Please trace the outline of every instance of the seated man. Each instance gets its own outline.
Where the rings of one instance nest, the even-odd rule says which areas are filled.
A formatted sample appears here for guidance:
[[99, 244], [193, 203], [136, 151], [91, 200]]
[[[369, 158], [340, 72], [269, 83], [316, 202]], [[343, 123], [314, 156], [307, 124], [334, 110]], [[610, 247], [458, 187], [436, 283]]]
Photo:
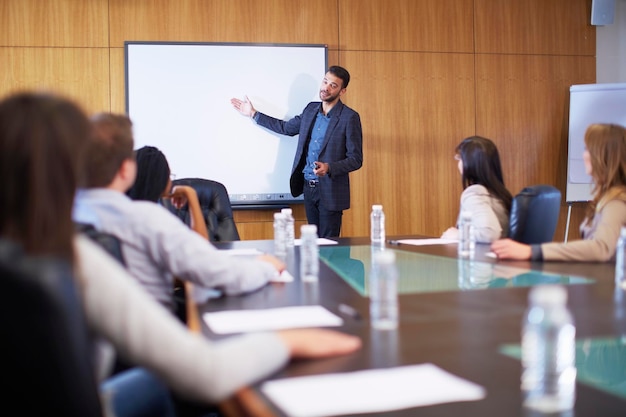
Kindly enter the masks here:
[[191, 282], [203, 287], [221, 289], [227, 296], [252, 291], [265, 285], [284, 269], [284, 264], [275, 257], [264, 255], [256, 259], [234, 259], [218, 250], [208, 241], [192, 230], [162, 206], [149, 201], [133, 201], [125, 193], [133, 184], [137, 170], [133, 152], [134, 144], [131, 121], [126, 115], [98, 114], [92, 120], [94, 132], [87, 150], [85, 172], [86, 188], [79, 190], [74, 203], [73, 218], [76, 223], [91, 223], [99, 230], [117, 236], [121, 241], [123, 254], [129, 271], [153, 297], [172, 311], [175, 306], [173, 297], [174, 277]]

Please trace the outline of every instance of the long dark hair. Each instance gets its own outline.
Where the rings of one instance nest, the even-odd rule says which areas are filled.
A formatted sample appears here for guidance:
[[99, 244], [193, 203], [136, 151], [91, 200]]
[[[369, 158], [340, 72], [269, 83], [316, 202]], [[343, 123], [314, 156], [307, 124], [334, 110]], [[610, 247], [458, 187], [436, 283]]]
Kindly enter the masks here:
[[158, 148], [151, 146], [145, 146], [135, 151], [135, 156], [137, 164], [137, 177], [132, 187], [127, 191], [127, 195], [134, 200], [143, 200], [157, 202], [163, 194], [168, 184], [170, 177], [170, 168], [165, 156]]
[[21, 92], [7, 97], [0, 102], [0, 177], [4, 179], [0, 190], [0, 236], [18, 242], [28, 254], [57, 256], [73, 262], [74, 256], [72, 240], [74, 229], [71, 215], [74, 196], [83, 174], [83, 155], [92, 130], [89, 119], [80, 107], [66, 98], [43, 93]]
[[471, 185], [478, 184], [482, 185], [495, 197], [501, 200], [507, 211], [510, 212], [512, 201], [512, 195], [507, 189], [504, 183], [499, 154], [496, 145], [489, 139], [479, 136], [472, 136], [463, 140], [456, 148], [456, 152], [461, 158], [463, 165], [462, 183], [464, 189]]

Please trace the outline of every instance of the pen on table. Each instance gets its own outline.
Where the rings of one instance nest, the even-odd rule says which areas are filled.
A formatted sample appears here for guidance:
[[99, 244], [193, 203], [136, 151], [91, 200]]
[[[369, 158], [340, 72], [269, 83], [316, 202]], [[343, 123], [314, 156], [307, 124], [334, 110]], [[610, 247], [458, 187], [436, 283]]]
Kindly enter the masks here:
[[339, 311], [344, 314], [356, 320], [360, 320], [362, 318], [360, 314], [357, 310], [350, 306], [346, 304], [341, 303], [338, 307]]
[[388, 240], [387, 243], [393, 245], [399, 245], [400, 243], [400, 241], [396, 240]]

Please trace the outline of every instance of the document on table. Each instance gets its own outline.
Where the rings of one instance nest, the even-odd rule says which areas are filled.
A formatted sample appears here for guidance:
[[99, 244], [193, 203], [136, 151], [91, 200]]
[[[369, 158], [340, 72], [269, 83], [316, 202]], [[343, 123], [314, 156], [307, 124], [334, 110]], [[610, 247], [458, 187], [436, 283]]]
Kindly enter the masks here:
[[232, 256], [255, 256], [262, 255], [264, 252], [254, 248], [241, 248], [237, 249], [219, 249], [222, 251]]
[[270, 282], [275, 283], [280, 283], [293, 282], [294, 278], [292, 274], [285, 269], [280, 273], [277, 272], [274, 278], [270, 279]]
[[457, 239], [432, 238], [431, 238], [425, 239], [401, 239], [394, 242], [401, 244], [406, 244], [418, 246], [435, 245], [443, 245], [447, 244], [458, 243]]
[[[265, 253], [255, 248], [239, 248], [237, 249], [219, 249], [224, 252], [230, 255], [237, 256], [241, 256], [260, 255]], [[318, 238], [316, 243], [320, 246], [327, 245], [336, 245], [339, 243], [331, 239], [325, 238]], [[294, 239], [294, 246], [301, 246], [301, 239]]]
[[[231, 256], [241, 256], [254, 258], [265, 253], [255, 248], [240, 248], [238, 249], [222, 249], [222, 251]], [[277, 272], [275, 277], [269, 280], [270, 282], [279, 283], [283, 283], [295, 281], [293, 275], [286, 270], [284, 270], [280, 273]]]
[[[324, 238], [318, 238], [317, 240], [317, 244], [321, 246], [324, 245], [337, 245], [338, 243], [339, 242], [330, 239]], [[301, 244], [301, 239], [295, 239], [294, 241], [294, 245], [296, 246], [300, 246]]]
[[451, 374], [431, 363], [392, 368], [358, 371], [354, 372], [290, 378], [266, 382], [262, 384], [261, 391], [290, 417], [321, 417], [351, 414], [380, 412], [452, 402], [482, 400], [486, 395], [486, 390], [481, 386]]
[[343, 322], [342, 318], [334, 314], [322, 306], [315, 305], [313, 306], [299, 306], [265, 309], [247, 310], [225, 311], [204, 313], [203, 318], [210, 329], [217, 334], [221, 334], [276, 330], [294, 328], [317, 327], [330, 327], [341, 326]]

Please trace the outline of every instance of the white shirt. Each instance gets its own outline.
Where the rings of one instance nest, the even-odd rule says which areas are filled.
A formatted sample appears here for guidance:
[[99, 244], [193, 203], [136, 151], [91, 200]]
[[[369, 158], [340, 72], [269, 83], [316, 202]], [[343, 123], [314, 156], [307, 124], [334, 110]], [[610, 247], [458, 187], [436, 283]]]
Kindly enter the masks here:
[[156, 203], [144, 201], [134, 201], [124, 194], [114, 190], [99, 188], [78, 191], [75, 199], [73, 217], [75, 222], [94, 224], [97, 229], [117, 236], [121, 240], [123, 253], [129, 273], [136, 278], [148, 292], [163, 304], [172, 309], [173, 303], [172, 297], [174, 276], [208, 288], [218, 288], [230, 296], [255, 290], [265, 285], [278, 272], [269, 262], [247, 259], [234, 259], [228, 255], [219, 251], [208, 241], [192, 230], [166, 209]]

